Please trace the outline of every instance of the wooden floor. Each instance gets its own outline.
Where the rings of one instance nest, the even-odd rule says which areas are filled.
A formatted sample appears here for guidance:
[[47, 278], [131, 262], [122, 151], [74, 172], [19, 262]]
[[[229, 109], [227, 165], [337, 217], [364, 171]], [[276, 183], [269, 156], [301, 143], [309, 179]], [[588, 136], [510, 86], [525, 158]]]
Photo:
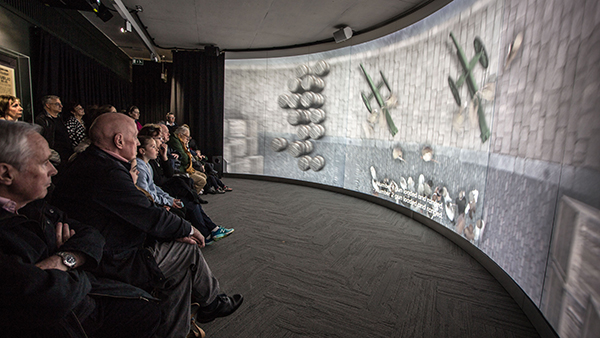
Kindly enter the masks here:
[[205, 210], [217, 224], [236, 229], [232, 235], [202, 250], [214, 274], [219, 278], [222, 290], [228, 294], [241, 293], [245, 298], [243, 306], [233, 315], [202, 325], [209, 338], [260, 337], [446, 337], [540, 337], [517, 304], [500, 285], [480, 264], [454, 244], [427, 227], [386, 208], [355, 198], [317, 189], [294, 185], [245, 179], [228, 178], [223, 181], [235, 191], [222, 195], [208, 195]]

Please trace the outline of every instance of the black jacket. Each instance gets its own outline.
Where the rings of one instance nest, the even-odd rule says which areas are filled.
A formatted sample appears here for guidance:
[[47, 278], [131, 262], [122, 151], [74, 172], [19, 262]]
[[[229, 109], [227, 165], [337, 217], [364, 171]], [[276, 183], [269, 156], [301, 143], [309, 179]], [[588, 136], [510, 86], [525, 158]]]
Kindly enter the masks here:
[[169, 162], [153, 160], [149, 161], [149, 163], [152, 168], [154, 182], [170, 195], [176, 198], [182, 199], [200, 204], [200, 198], [195, 189], [193, 180], [187, 176], [179, 175], [174, 175], [174, 171], [172, 167], [169, 167]]
[[153, 244], [155, 240], [168, 241], [188, 236], [191, 231], [190, 223], [154, 204], [140, 191], [136, 188], [129, 173], [130, 165], [117, 159], [92, 144], [88, 149], [79, 155], [67, 168], [57, 183], [53, 196], [53, 203], [70, 214], [73, 218], [97, 228], [106, 239], [103, 258], [98, 269], [94, 271], [96, 275], [119, 280], [141, 287], [149, 291], [164, 281], [164, 277], [160, 271], [150, 251], [145, 248]]
[[43, 127], [41, 134], [47, 141], [50, 148], [55, 150], [60, 156], [61, 160], [61, 164], [65, 165], [73, 153], [73, 149], [68, 132], [60, 115], [56, 118], [51, 117], [45, 110], [35, 118], [35, 123]]
[[[95, 269], [101, 258], [104, 239], [97, 230], [65, 217], [64, 213], [41, 200], [27, 204], [17, 215], [0, 208], [0, 330], [2, 337], [86, 337], [79, 323], [93, 310], [94, 303], [89, 295], [129, 298], [150, 298], [149, 294], [131, 286], [113, 281], [99, 280], [82, 269]], [[68, 223], [71, 229], [75, 230], [75, 235], [60, 247], [60, 251], [80, 252], [86, 256], [86, 263], [80, 268], [66, 272], [54, 269], [42, 270], [34, 265], [59, 251], [56, 246], [55, 227], [58, 222]]]

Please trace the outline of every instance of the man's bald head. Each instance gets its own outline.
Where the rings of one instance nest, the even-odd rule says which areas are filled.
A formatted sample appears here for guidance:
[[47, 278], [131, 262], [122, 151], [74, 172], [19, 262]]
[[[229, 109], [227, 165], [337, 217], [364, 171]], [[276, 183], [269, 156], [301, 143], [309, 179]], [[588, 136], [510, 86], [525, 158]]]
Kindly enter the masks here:
[[115, 113], [107, 113], [99, 116], [94, 122], [90, 128], [89, 136], [93, 144], [106, 151], [114, 152], [128, 160], [135, 158], [138, 143], [137, 138], [137, 130], [135, 122], [129, 117], [123, 114]]

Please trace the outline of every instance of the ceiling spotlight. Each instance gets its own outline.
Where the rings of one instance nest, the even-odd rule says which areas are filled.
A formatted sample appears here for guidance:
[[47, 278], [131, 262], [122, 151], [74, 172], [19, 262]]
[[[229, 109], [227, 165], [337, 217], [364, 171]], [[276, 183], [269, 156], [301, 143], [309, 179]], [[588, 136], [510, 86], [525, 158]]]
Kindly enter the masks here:
[[346, 26], [334, 32], [333, 35], [335, 42], [338, 43], [345, 41], [351, 38], [353, 34], [352, 29], [348, 26]]
[[121, 33], [133, 32], [132, 31], [132, 27], [131, 23], [127, 20], [125, 20], [124, 26], [120, 28]]

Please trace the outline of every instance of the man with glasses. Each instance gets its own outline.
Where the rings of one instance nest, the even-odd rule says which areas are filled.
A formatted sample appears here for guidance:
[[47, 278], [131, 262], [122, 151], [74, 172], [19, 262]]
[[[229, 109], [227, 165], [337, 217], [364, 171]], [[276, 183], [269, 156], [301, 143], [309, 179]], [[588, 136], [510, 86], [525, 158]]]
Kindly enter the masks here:
[[173, 150], [179, 154], [180, 158], [179, 174], [186, 174], [193, 179], [195, 189], [199, 195], [203, 193], [203, 189], [207, 182], [207, 176], [203, 173], [194, 169], [192, 161], [192, 156], [188, 148], [188, 143], [191, 138], [189, 128], [186, 124], [177, 128], [173, 133], [174, 135], [167, 143]]
[[141, 289], [114, 280], [98, 279], [90, 273], [100, 263], [105, 240], [96, 229], [69, 218], [63, 212], [44, 201], [52, 178], [58, 172], [49, 161], [50, 150], [45, 140], [39, 133], [40, 127], [29, 123], [0, 120], [0, 272], [0, 336], [5, 338], [22, 337], [84, 337], [109, 338], [152, 337], [159, 325], [161, 311], [157, 300]]
[[60, 171], [68, 161], [69, 157], [73, 154], [73, 150], [67, 129], [60, 115], [62, 111], [63, 106], [59, 97], [54, 95], [47, 95], [42, 100], [44, 111], [37, 116], [34, 122], [42, 127], [42, 131], [41, 133], [48, 143], [54, 155], [51, 159], [53, 163], [57, 168]]
[[171, 132], [175, 130], [178, 126], [175, 121], [175, 116], [172, 112], [168, 112], [166, 115], [166, 120], [165, 124]]

